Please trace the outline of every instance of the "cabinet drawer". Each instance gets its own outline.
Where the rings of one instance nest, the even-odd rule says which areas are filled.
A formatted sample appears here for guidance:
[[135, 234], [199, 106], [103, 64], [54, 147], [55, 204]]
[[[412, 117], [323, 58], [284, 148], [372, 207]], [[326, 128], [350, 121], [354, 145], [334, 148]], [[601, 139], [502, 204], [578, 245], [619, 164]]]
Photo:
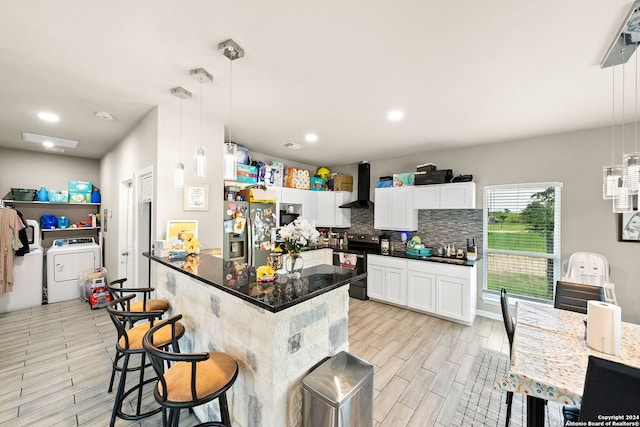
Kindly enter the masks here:
[[408, 260], [408, 270], [446, 276], [466, 279], [470, 277], [471, 272], [475, 270], [473, 267], [452, 265], [426, 261], [422, 261]]
[[407, 265], [407, 260], [405, 259], [374, 255], [369, 255], [367, 258], [368, 264], [395, 268], [406, 269]]

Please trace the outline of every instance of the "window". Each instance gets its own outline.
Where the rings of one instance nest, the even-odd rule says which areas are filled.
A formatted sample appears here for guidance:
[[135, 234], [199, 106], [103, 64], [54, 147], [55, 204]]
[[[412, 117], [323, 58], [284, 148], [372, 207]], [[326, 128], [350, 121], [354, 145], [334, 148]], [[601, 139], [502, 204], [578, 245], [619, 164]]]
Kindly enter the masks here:
[[496, 186], [485, 186], [484, 191], [483, 214], [484, 244], [484, 281], [483, 285], [484, 293], [497, 294], [504, 287], [511, 296], [551, 303], [554, 298], [554, 285], [559, 278], [561, 269], [560, 254], [561, 183], [535, 183], [533, 184], [516, 184]]

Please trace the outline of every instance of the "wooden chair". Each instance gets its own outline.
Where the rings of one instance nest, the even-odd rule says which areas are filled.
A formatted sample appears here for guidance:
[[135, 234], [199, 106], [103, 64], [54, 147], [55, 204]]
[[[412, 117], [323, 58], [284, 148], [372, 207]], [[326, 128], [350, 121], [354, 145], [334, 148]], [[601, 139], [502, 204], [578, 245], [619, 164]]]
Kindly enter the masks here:
[[[508, 304], [508, 299], [506, 290], [503, 287], [501, 290], [501, 302], [502, 314], [506, 332], [509, 342], [510, 357], [512, 353], [513, 342], [515, 331], [515, 325], [512, 317], [509, 311]], [[511, 414], [513, 397], [513, 392], [508, 391], [506, 400], [507, 406], [507, 411], [506, 418], [505, 427], [509, 427]]]
[[562, 281], [558, 281], [556, 285], [554, 304], [555, 308], [586, 314], [587, 312], [587, 302], [590, 300], [605, 301], [605, 297], [604, 288], [598, 286]]
[[[217, 399], [220, 407], [221, 421], [207, 422], [197, 426], [218, 426], [231, 427], [231, 423], [226, 395], [226, 391], [232, 386], [238, 376], [238, 364], [230, 355], [218, 352], [182, 353], [170, 352], [162, 349], [158, 344], [162, 342], [157, 335], [162, 329], [162, 325], [156, 325], [147, 332], [143, 339], [143, 346], [150, 357], [153, 366], [159, 378], [154, 394], [156, 401], [162, 406], [163, 418], [163, 426], [178, 426], [181, 409], [189, 409]], [[178, 315], [166, 320], [167, 324], [172, 325], [178, 322], [183, 316]], [[165, 371], [165, 363], [172, 366]], [[167, 418], [167, 408], [169, 413]]]
[[602, 415], [638, 416], [638, 411], [640, 399], [640, 369], [594, 356], [589, 357], [583, 392], [582, 404], [580, 408], [570, 407], [562, 408], [565, 421], [602, 421]]
[[[120, 372], [120, 377], [111, 418], [110, 426], [114, 426], [116, 417], [128, 420], [139, 420], [160, 412], [162, 408], [158, 407], [146, 412], [142, 413], [142, 398], [144, 386], [156, 381], [157, 377], [144, 379], [145, 369], [151, 365], [146, 360], [146, 354], [142, 344], [144, 335], [154, 326], [158, 326], [159, 332], [156, 336], [156, 345], [166, 349], [170, 344], [174, 350], [179, 351], [178, 340], [184, 333], [184, 327], [179, 323], [168, 324], [160, 319], [162, 315], [162, 311], [133, 312], [130, 308], [131, 300], [136, 296], [132, 294], [121, 298], [118, 298], [108, 303], [106, 309], [117, 330], [118, 338], [116, 345], [116, 355], [113, 362], [112, 371], [108, 392], [112, 392], [116, 371]], [[137, 391], [136, 413], [125, 413], [122, 409], [126, 397]], [[125, 390], [127, 374], [131, 372], [139, 372], [139, 379], [138, 383]], [[130, 366], [130, 357], [136, 355], [140, 357], [140, 364], [136, 366]], [[135, 324], [146, 319], [146, 321], [133, 326]]]

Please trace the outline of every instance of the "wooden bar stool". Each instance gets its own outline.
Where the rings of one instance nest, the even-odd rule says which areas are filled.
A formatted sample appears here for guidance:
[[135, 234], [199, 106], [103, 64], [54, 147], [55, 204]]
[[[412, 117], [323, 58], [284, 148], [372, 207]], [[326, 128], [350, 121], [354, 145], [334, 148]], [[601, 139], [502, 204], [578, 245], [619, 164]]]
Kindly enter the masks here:
[[[146, 359], [146, 353], [142, 345], [143, 337], [153, 326], [157, 326], [156, 343], [160, 348], [167, 349], [170, 344], [174, 351], [179, 351], [178, 339], [184, 335], [184, 326], [178, 322], [166, 323], [160, 319], [163, 313], [159, 311], [133, 312], [130, 308], [130, 302], [136, 296], [132, 294], [121, 298], [118, 298], [108, 303], [106, 308], [118, 332], [118, 340], [116, 344], [116, 355], [113, 362], [112, 371], [108, 392], [112, 392], [116, 371], [120, 372], [120, 377], [111, 418], [110, 426], [114, 426], [117, 417], [127, 420], [138, 420], [160, 412], [163, 408], [161, 407], [142, 413], [142, 403], [143, 389], [146, 384], [155, 383], [157, 377], [150, 378], [145, 380], [145, 369], [151, 365]], [[124, 400], [133, 392], [137, 392], [136, 408], [135, 413], [125, 413], [122, 408]], [[139, 379], [138, 383], [125, 390], [128, 373], [139, 371]], [[140, 357], [140, 364], [136, 366], [130, 366], [130, 357], [136, 355]], [[145, 319], [146, 322], [133, 325]]]
[[[158, 383], [154, 391], [155, 400], [162, 406], [164, 427], [178, 427], [181, 409], [190, 409], [218, 398], [221, 416], [221, 422], [216, 421], [203, 423], [197, 426], [218, 426], [231, 427], [230, 415], [225, 392], [234, 384], [238, 374], [238, 366], [236, 361], [230, 356], [224, 353], [218, 352], [184, 353], [169, 352], [161, 348], [160, 344], [164, 341], [160, 334], [163, 325], [154, 325], [145, 335], [143, 339], [143, 346], [149, 355], [153, 366], [158, 376]], [[177, 315], [166, 320], [167, 324], [173, 325], [181, 319], [182, 315]], [[165, 371], [165, 363], [172, 365]], [[167, 408], [170, 412], [167, 418]]]
[[112, 299], [120, 298], [128, 294], [134, 294], [137, 296], [142, 296], [142, 300], [131, 301], [130, 308], [131, 312], [148, 311], [162, 311], [163, 313], [167, 311], [169, 307], [169, 302], [165, 299], [151, 299], [151, 293], [155, 289], [150, 287], [142, 288], [127, 288], [123, 287], [125, 282], [127, 281], [127, 278], [122, 278], [110, 282], [107, 286], [107, 289]]

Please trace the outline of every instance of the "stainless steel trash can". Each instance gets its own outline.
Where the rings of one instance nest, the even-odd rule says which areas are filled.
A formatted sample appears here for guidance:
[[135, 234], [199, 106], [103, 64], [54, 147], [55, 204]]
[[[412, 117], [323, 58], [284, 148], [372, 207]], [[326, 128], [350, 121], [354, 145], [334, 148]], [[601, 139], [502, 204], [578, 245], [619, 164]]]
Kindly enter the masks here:
[[304, 411], [303, 415], [304, 427], [371, 427], [373, 423], [373, 365], [347, 352], [343, 351], [330, 358], [303, 379], [303, 401]]

